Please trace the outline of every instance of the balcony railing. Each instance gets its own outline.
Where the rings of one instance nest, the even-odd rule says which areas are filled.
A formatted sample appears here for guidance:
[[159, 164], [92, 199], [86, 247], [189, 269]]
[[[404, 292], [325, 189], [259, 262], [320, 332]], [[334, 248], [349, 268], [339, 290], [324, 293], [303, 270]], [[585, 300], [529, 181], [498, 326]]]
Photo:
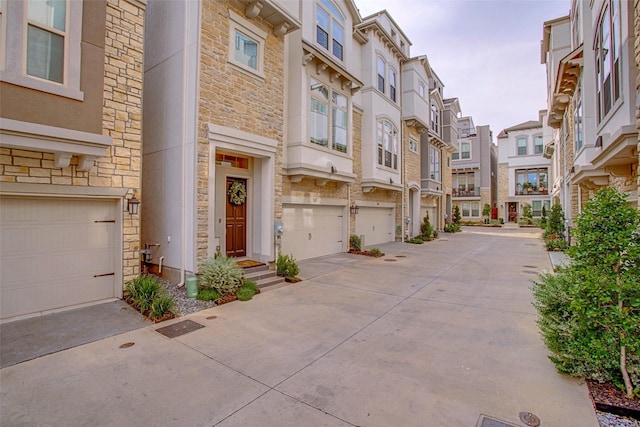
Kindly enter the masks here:
[[452, 197], [479, 197], [480, 195], [480, 189], [478, 188], [475, 188], [471, 189], [453, 189], [452, 192]]
[[536, 188], [517, 189], [515, 193], [516, 196], [539, 195], [548, 195], [548, 189], [543, 187], [540, 187]]

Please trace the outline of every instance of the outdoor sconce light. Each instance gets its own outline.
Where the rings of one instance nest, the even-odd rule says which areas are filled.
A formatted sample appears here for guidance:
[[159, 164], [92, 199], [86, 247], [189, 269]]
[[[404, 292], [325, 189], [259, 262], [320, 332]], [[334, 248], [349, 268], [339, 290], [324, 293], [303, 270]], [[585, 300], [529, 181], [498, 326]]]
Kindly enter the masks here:
[[354, 205], [350, 206], [350, 213], [353, 214], [358, 214], [359, 208], [359, 206], [357, 205]]
[[138, 214], [139, 207], [140, 201], [136, 198], [134, 193], [134, 195], [127, 201], [127, 209], [128, 211], [131, 215]]

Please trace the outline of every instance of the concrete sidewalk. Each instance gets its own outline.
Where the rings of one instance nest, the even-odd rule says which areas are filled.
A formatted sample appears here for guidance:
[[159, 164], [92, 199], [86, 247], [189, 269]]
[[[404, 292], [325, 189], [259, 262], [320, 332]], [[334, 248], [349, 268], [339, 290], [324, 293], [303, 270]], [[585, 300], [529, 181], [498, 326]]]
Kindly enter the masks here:
[[205, 327], [172, 339], [155, 331], [169, 323], [147, 327], [1, 369], [0, 374], [0, 425], [238, 426], [476, 426], [483, 415], [505, 422], [494, 426], [523, 426], [519, 412], [535, 413], [544, 427], [598, 426], [585, 385], [556, 373], [540, 338], [529, 287], [537, 272], [552, 268], [537, 231], [473, 228], [422, 245], [394, 244], [378, 245], [387, 256], [376, 259], [346, 253], [300, 262], [302, 282], [260, 294], [248, 302], [235, 302], [169, 322], [192, 320]]

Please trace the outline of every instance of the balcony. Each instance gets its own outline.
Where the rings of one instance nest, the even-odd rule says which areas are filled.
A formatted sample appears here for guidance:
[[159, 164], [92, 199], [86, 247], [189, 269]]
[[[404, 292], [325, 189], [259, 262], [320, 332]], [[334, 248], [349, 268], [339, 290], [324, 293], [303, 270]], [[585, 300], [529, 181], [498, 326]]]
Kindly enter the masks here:
[[453, 189], [452, 192], [452, 196], [453, 198], [457, 198], [480, 197], [480, 188], [474, 188], [470, 189]]
[[540, 187], [541, 188], [534, 188], [520, 189], [516, 190], [515, 195], [518, 196], [540, 195], [548, 195], [548, 190], [549, 189]]

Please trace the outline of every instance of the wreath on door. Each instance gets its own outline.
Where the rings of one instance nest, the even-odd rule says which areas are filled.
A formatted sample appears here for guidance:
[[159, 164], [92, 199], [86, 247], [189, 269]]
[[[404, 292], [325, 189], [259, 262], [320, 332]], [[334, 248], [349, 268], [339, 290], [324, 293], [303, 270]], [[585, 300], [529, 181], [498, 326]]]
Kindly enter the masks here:
[[245, 204], [247, 195], [246, 188], [243, 182], [239, 181], [235, 181], [230, 187], [227, 193], [229, 198], [230, 203], [236, 205], [240, 205]]

